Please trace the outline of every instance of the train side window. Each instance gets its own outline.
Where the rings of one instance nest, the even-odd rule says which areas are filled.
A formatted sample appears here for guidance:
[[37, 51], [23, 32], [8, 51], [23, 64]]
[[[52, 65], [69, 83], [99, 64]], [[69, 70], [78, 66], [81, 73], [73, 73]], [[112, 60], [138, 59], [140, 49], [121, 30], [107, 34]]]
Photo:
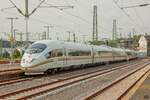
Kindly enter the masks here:
[[60, 48], [57, 52], [57, 57], [63, 56], [63, 50], [60, 50]]
[[52, 50], [52, 57], [59, 57], [63, 56], [63, 50], [61, 49], [54, 49], [56, 50]]
[[112, 52], [108, 51], [98, 51], [99, 56], [102, 57], [112, 57], [113, 53], [112, 55]]
[[91, 51], [87, 51], [75, 50], [69, 49], [68, 51], [68, 55], [71, 56], [91, 56]]
[[77, 50], [69, 49], [68, 51], [68, 55], [71, 56], [79, 56], [79, 52]]

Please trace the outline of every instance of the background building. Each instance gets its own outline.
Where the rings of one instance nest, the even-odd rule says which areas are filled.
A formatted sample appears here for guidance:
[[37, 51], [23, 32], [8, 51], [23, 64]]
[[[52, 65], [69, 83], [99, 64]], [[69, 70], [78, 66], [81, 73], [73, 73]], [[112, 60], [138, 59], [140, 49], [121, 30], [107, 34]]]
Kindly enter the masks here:
[[150, 36], [148, 35], [144, 36], [141, 36], [139, 40], [139, 48], [138, 48], [141, 53], [143, 53], [143, 55], [148, 56], [150, 56]]

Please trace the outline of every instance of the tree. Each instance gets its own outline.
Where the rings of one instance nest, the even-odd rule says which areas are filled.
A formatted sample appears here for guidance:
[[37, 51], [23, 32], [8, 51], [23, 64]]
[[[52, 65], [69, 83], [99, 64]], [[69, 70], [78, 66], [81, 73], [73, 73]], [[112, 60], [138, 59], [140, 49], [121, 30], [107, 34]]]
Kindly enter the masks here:
[[108, 46], [115, 47], [117, 47], [117, 43], [118, 44], [120, 40], [118, 39], [116, 40], [109, 40], [108, 42]]
[[90, 44], [97, 45], [104, 45], [106, 43], [103, 41], [90, 41], [89, 40]]
[[20, 54], [19, 50], [15, 49], [14, 52], [13, 57], [16, 58], [21, 58], [21, 54]]
[[141, 36], [142, 35], [134, 35], [132, 39], [136, 41], [140, 41], [139, 40]]
[[2, 56], [4, 58], [10, 58], [10, 54], [6, 51], [5, 50]]

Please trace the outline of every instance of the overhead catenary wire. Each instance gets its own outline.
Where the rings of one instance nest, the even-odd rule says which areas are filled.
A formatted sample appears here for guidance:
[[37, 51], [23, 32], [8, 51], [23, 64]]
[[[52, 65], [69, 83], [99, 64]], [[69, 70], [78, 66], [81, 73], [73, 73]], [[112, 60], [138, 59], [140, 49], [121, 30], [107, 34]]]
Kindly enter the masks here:
[[13, 7], [9, 7], [0, 9], [2, 11], [9, 9], [15, 8], [15, 6], [11, 6]]
[[[82, 21], [83, 21], [88, 24], [91, 25], [92, 25], [90, 22], [85, 19], [81, 17], [68, 12], [63, 10], [56, 6], [53, 7], [57, 9], [60, 11], [70, 15], [76, 18], [81, 20]], [[107, 30], [103, 31], [105, 30], [101, 31], [104, 33], [111, 33], [107, 31], [109, 30]], [[44, 2], [46, 4], [50, 6], [52, 6], [54, 5]], [[92, 27], [89, 28], [92, 29]], [[74, 24], [74, 21], [73, 22]]]
[[21, 9], [18, 8], [15, 3], [11, 0], [9, 0], [18, 11], [20, 14], [24, 16], [24, 14], [21, 10]]
[[[60, 10], [65, 13], [75, 17], [89, 24], [92, 24], [89, 22], [85, 19], [79, 16], [75, 15], [71, 13], [58, 8]], [[19, 12], [23, 15], [24, 15], [22, 11], [18, 8], [12, 0], [9, 0]], [[44, 3], [45, 0], [42, 0], [42, 2], [40, 2], [40, 3], [29, 15], [33, 14], [35, 11], [36, 9], [37, 11], [37, 7], [38, 9], [42, 3]], [[104, 29], [106, 30], [104, 32], [110, 33], [107, 31], [109, 30]], [[102, 29], [104, 30], [103, 27]], [[40, 0], [40, 1], [41, 1], [41, 0]]]
[[[106, 29], [106, 28], [104, 28], [105, 27], [99, 24], [98, 24], [98, 29], [100, 29], [101, 30], [102, 29], [103, 30], [104, 29], [104, 30], [107, 30], [108, 33], [111, 33], [111, 31], [110, 30], [108, 30], [109, 28]], [[82, 6], [81, 7], [84, 8], [85, 7], [86, 9], [87, 9], [87, 11], [89, 11], [90, 13], [93, 14], [93, 11], [91, 11], [91, 9], [86, 8], [84, 5], [86, 4], [82, 3], [82, 1], [80, 1], [80, 5], [82, 3]], [[98, 14], [98, 16], [101, 18], [101, 16]], [[77, 0], [75, 0], [77, 2]], [[84, 6], [84, 7], [83, 6]]]
[[[92, 23], [91, 23], [85, 19], [81, 17], [71, 13], [63, 10], [57, 7], [54, 7], [57, 9], [61, 11], [74, 17], [81, 20], [82, 21], [88, 24], [92, 25]], [[111, 33], [107, 30], [105, 28], [103, 32], [109, 33]], [[45, 2], [44, 3], [48, 5], [53, 6], [53, 5]], [[92, 29], [92, 28], [91, 27], [91, 29]], [[102, 29], [103, 29], [103, 28], [102, 27]]]
[[141, 17], [138, 13], [136, 9], [137, 8], [133, 8], [136, 15], [143, 25], [144, 27], [145, 25], [145, 24]]
[[[39, 19], [35, 18], [31, 18], [30, 16], [30, 20], [31, 19], [34, 21], [44, 24], [50, 24], [46, 21], [41, 20], [42, 18]], [[4, 10], [6, 11], [1, 11], [4, 13], [17, 16], [17, 17], [21, 17], [22, 16], [15, 13], [11, 12]], [[64, 26], [59, 25], [55, 25], [53, 26], [59, 27], [66, 27], [67, 30], [69, 27], [62, 25]], [[65, 29], [66, 28], [64, 28], [64, 29]]]
[[28, 15], [30, 16], [42, 5], [45, 1], [46, 0], [42, 0], [37, 6], [37, 7], [33, 9], [31, 13]]
[[[86, 19], [78, 15], [74, 14], [71, 12], [63, 10], [59, 8], [59, 10], [65, 13], [78, 19], [82, 21], [83, 22], [87, 23], [89, 26], [89, 27], [93, 25], [90, 24], [92, 23], [90, 22]], [[108, 31], [110, 30], [103, 27], [101, 27], [101, 24], [99, 28], [102, 29], [102, 32], [107, 33], [111, 33], [111, 31]], [[38, 21], [41, 22], [41, 21], [42, 20]], [[45, 22], [47, 23], [46, 20]], [[43, 0], [39, 0], [41, 1]], [[118, 1], [120, 0], [116, 0]], [[130, 15], [130, 17], [131, 17], [131, 16]], [[34, 18], [33, 17], [33, 19], [34, 19]], [[71, 19], [70, 18], [70, 20], [71, 20]], [[75, 22], [75, 21], [74, 20], [74, 22]], [[44, 23], [43, 22], [43, 24], [44, 24]], [[76, 24], [77, 24], [77, 23], [76, 22]]]
[[140, 30], [144, 30], [139, 26], [140, 25], [136, 23], [134, 19], [133, 21], [133, 18], [123, 9], [122, 9], [118, 3], [118, 2], [115, 1], [117, 0], [113, 0], [113, 1], [118, 8], [130, 19], [130, 21], [140, 28]]

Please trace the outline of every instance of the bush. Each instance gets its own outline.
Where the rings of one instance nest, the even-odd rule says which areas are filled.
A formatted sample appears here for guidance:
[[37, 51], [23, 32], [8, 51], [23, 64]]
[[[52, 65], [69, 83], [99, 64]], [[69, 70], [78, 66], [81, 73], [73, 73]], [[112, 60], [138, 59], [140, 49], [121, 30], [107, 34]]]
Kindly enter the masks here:
[[13, 58], [21, 58], [21, 54], [20, 53], [16, 48], [14, 51]]
[[10, 58], [10, 54], [6, 51], [2, 54], [2, 58]]

